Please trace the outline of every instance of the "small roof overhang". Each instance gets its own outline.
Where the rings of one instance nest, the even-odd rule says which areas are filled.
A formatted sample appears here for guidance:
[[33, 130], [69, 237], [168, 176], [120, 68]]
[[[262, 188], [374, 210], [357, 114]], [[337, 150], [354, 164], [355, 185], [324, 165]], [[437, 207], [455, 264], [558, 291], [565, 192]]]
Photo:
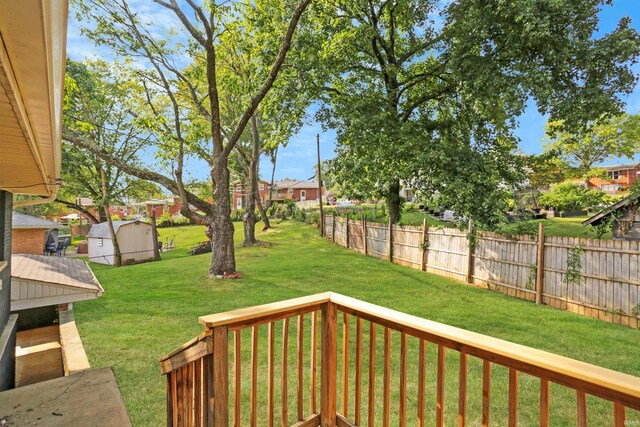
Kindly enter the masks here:
[[97, 298], [105, 292], [86, 262], [79, 259], [63, 257], [22, 254], [13, 254], [11, 262], [11, 275], [12, 279], [11, 294], [11, 311], [69, 303]]
[[627, 197], [599, 212], [588, 219], [582, 222], [582, 226], [593, 225], [597, 225], [606, 217], [621, 208], [630, 204], [639, 198], [640, 198], [640, 193], [634, 194]]
[[54, 196], [59, 188], [55, 184], [60, 175], [61, 161], [61, 127], [63, 92], [66, 58], [66, 41], [68, 6], [67, 0], [0, 0], [0, 151], [0, 188], [13, 193]]

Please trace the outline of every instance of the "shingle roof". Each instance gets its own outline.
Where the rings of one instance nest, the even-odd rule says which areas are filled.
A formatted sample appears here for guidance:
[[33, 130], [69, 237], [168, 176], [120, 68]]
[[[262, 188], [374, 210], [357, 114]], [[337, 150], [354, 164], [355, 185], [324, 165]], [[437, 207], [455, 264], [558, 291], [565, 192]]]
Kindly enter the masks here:
[[[91, 237], [96, 238], [111, 238], [109, 227], [107, 222], [103, 222], [105, 223], [93, 224], [89, 232], [86, 237], [89, 238]], [[120, 227], [133, 223], [137, 223], [141, 221], [133, 220], [127, 221], [113, 221], [114, 232], [117, 234]]]
[[12, 215], [12, 228], [17, 229], [55, 229], [63, 227], [61, 224], [55, 222], [40, 218], [24, 214], [13, 212]]
[[625, 163], [610, 165], [601, 166], [601, 168], [609, 171], [635, 169], [640, 163], [636, 162], [634, 163]]
[[85, 262], [79, 259], [64, 257], [49, 256], [25, 254], [13, 254], [11, 262], [11, 276], [17, 278], [41, 282], [49, 283], [90, 290], [96, 292], [103, 292], [102, 288], [91, 270]]
[[315, 181], [305, 181], [289, 180], [284, 181], [277, 181], [273, 183], [276, 188], [300, 188], [304, 189], [309, 188], [317, 188], [319, 184]]

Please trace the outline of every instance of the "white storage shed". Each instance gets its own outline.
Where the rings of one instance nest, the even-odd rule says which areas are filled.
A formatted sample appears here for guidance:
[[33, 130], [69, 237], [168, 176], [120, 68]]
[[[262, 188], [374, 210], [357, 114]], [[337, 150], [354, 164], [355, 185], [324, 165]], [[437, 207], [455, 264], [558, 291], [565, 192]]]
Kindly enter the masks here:
[[[132, 221], [113, 221], [113, 226], [119, 246], [122, 257], [122, 264], [128, 264], [149, 261], [154, 259], [153, 242], [157, 236], [153, 236], [152, 228], [150, 224], [143, 222], [134, 220]], [[114, 264], [114, 249], [108, 223], [94, 224], [87, 236], [89, 261], [98, 263], [112, 265]]]

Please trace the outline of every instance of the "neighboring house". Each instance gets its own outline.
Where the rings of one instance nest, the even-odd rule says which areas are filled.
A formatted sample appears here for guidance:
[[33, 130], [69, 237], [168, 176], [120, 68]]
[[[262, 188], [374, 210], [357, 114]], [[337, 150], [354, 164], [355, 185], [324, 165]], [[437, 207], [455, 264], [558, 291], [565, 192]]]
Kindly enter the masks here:
[[[109, 208], [109, 214], [112, 218], [115, 216], [119, 217], [121, 220], [132, 214], [134, 210], [133, 207], [125, 205], [110, 205]], [[99, 208], [95, 204], [91, 198], [82, 197], [78, 197], [75, 203], [82, 207], [91, 213], [94, 217], [98, 218], [103, 215], [99, 212], [98, 213]], [[84, 218], [89, 221], [89, 218], [83, 215]]]
[[179, 197], [172, 197], [174, 198], [160, 199], [153, 199], [141, 202], [133, 203], [131, 209], [133, 215], [138, 215], [144, 217], [150, 217], [152, 212], [155, 211], [156, 218], [160, 218], [163, 214], [167, 213], [171, 216], [178, 214], [182, 208], [182, 204]]
[[29, 254], [42, 255], [47, 244], [53, 243], [57, 243], [57, 239], [58, 229], [62, 227], [61, 224], [44, 219], [15, 212], [12, 213], [12, 232], [13, 236], [11, 250], [11, 254]]
[[[285, 200], [289, 199], [297, 202], [302, 201], [317, 200], [319, 199], [318, 184], [316, 181], [283, 180], [274, 182], [273, 197], [273, 201]], [[322, 190], [322, 196], [324, 200], [326, 190], [323, 185]]]
[[[158, 237], [153, 235], [151, 225], [143, 222], [142, 221], [113, 221], [113, 226], [119, 246], [122, 257], [122, 264], [129, 264], [153, 260], [154, 256], [154, 240]], [[108, 223], [101, 223], [93, 225], [87, 236], [88, 244], [88, 255], [90, 261], [103, 264], [114, 265], [114, 248]]]
[[583, 226], [591, 225], [596, 226], [600, 224], [604, 221], [610, 221], [612, 217], [616, 219], [612, 223], [612, 236], [614, 240], [631, 240], [640, 241], [640, 193], [633, 194], [625, 198], [594, 215], [582, 223]]
[[[247, 195], [246, 189], [240, 180], [237, 180], [232, 183], [233, 190], [232, 193], [232, 197], [233, 209], [242, 209], [244, 205], [244, 199]], [[270, 185], [267, 181], [260, 180], [258, 184], [258, 191], [261, 203], [265, 204], [264, 203], [269, 200], [270, 196]]]
[[588, 180], [588, 188], [598, 189], [609, 194], [614, 194], [620, 191], [625, 191], [637, 181], [640, 175], [640, 163], [634, 163], [617, 164], [606, 166], [600, 166], [599, 168], [606, 170], [609, 176], [608, 179], [603, 179], [599, 177], [593, 177]]

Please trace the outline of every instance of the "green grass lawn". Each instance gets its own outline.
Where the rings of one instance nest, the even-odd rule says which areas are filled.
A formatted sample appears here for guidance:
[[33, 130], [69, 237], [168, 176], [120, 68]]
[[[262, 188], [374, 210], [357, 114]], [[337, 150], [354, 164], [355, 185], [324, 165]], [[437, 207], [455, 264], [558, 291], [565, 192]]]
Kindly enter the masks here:
[[[258, 237], [270, 243], [270, 247], [237, 248], [238, 269], [245, 276], [240, 280], [211, 280], [206, 277], [210, 255], [190, 256], [185, 253], [194, 244], [204, 240], [204, 228], [197, 226], [161, 229], [162, 240], [175, 238], [176, 250], [162, 255], [162, 261], [119, 268], [91, 264], [105, 290], [104, 297], [75, 304], [78, 327], [92, 367], [112, 366], [133, 423], [137, 426], [157, 426], [165, 423], [165, 385], [159, 369], [158, 358], [200, 333], [202, 329], [197, 320], [198, 316], [327, 291], [333, 291], [412, 314], [639, 376], [638, 349], [640, 331], [541, 306], [358, 254], [318, 238], [317, 229], [287, 220]], [[552, 386], [552, 425], [575, 425], [575, 393], [558, 386]], [[522, 374], [520, 386], [520, 425], [537, 425], [538, 381]], [[493, 373], [491, 418], [497, 425], [506, 425], [507, 369], [496, 366]], [[469, 380], [469, 425], [479, 425], [481, 405], [481, 362], [470, 357]], [[447, 361], [446, 392], [447, 425], [455, 424], [457, 405], [457, 353], [449, 350]], [[410, 338], [408, 400], [409, 420], [415, 418], [417, 341]], [[589, 398], [589, 420], [592, 425], [611, 425], [611, 405]], [[435, 389], [435, 346], [430, 345], [427, 355], [429, 416], [434, 415]], [[260, 373], [266, 365], [266, 329], [261, 327]], [[382, 363], [381, 358], [377, 362], [378, 416], [381, 412]], [[397, 424], [398, 392], [392, 394], [392, 425]], [[393, 334], [394, 372], [398, 365], [399, 335]], [[290, 356], [295, 357], [295, 323], [291, 323]], [[244, 384], [248, 382], [248, 348], [244, 346]], [[640, 422], [640, 414], [628, 411], [628, 420]], [[266, 388], [261, 381], [260, 403], [266, 402]], [[289, 392], [295, 392], [292, 366]], [[236, 239], [240, 241], [241, 229], [236, 223]], [[397, 385], [398, 375], [394, 373], [391, 385]], [[249, 337], [245, 332], [242, 344], [249, 344]], [[250, 388], [244, 385], [243, 398]], [[379, 327], [378, 340], [384, 335]], [[282, 332], [276, 332], [279, 341]]]

